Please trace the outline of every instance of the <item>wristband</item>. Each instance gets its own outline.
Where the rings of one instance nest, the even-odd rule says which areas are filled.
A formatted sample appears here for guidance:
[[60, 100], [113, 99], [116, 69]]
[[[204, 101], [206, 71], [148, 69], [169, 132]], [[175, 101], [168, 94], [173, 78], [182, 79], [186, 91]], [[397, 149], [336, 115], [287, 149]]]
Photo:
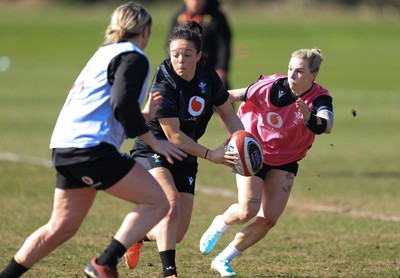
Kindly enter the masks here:
[[319, 135], [320, 134], [324, 133], [326, 130], [327, 124], [327, 120], [323, 118], [320, 118], [322, 123], [323, 124], [319, 125], [317, 123], [317, 118], [313, 113], [312, 115], [311, 113], [310, 118], [308, 121], [304, 121], [304, 125], [314, 133]]
[[207, 149], [205, 153], [204, 159], [207, 159], [207, 154], [208, 156], [209, 149]]

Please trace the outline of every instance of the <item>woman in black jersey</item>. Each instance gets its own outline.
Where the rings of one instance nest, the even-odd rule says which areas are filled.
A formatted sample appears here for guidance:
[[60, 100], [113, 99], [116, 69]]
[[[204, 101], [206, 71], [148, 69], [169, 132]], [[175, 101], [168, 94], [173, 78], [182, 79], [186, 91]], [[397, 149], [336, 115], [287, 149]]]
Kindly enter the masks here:
[[[190, 22], [186, 25], [178, 28], [170, 35], [168, 44], [170, 57], [160, 64], [157, 70], [150, 89], [150, 93], [159, 92], [162, 96], [162, 100], [153, 120], [147, 124], [156, 138], [167, 139], [188, 154], [186, 158], [171, 165], [163, 156], [156, 153], [142, 140], [137, 140], [131, 153], [136, 160], [149, 170], [163, 188], [171, 205], [170, 211], [147, 235], [144, 241], [156, 241], [158, 247], [165, 277], [177, 277], [175, 262], [175, 245], [183, 239], [188, 229], [190, 223], [193, 205], [197, 168], [197, 158], [199, 157], [215, 163], [230, 166], [235, 165], [237, 158], [234, 153], [225, 152], [222, 144], [217, 150], [210, 150], [196, 142], [204, 133], [215, 108], [221, 117], [230, 133], [243, 129], [243, 125], [235, 113], [229, 99], [229, 95], [215, 70], [201, 59], [201, 42], [199, 32], [202, 28], [196, 23]], [[125, 256], [129, 269], [135, 268], [139, 258], [139, 251], [144, 242], [140, 242], [133, 245], [127, 252]]]

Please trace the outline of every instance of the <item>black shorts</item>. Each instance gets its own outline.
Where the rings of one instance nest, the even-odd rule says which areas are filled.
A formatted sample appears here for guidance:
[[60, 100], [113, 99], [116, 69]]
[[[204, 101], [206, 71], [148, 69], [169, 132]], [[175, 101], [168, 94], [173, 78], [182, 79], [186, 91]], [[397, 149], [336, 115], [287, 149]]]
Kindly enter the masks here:
[[254, 175], [264, 180], [268, 172], [272, 169], [277, 169], [290, 172], [294, 174], [294, 176], [296, 176], [298, 171], [299, 166], [297, 162], [292, 162], [292, 163], [276, 166], [266, 165], [268, 164], [263, 164], [263, 167]]
[[185, 162], [175, 161], [174, 164], [170, 164], [165, 157], [156, 153], [152, 152], [137, 152], [133, 152], [133, 156], [136, 161], [141, 164], [144, 168], [148, 170], [159, 167], [163, 167], [168, 169], [173, 176], [174, 182], [178, 192], [190, 193], [194, 195], [195, 191], [196, 175], [198, 170], [198, 166], [197, 162]]
[[[56, 176], [56, 188], [63, 189], [72, 189], [77, 188], [92, 187], [98, 190], [103, 190], [110, 187], [119, 181], [132, 169], [136, 161], [127, 155], [121, 153], [114, 147], [106, 146], [103, 144], [99, 146], [87, 149], [83, 149], [84, 155], [86, 161], [72, 164], [70, 165], [54, 165], [57, 171]], [[57, 157], [57, 149], [54, 150], [53, 157]]]

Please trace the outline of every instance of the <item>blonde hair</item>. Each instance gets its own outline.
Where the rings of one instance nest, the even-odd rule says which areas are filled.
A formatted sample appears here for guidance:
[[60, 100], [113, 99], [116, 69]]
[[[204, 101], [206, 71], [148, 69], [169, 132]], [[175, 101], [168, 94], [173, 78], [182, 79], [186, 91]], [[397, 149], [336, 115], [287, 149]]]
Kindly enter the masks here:
[[152, 20], [151, 16], [147, 10], [140, 5], [133, 2], [129, 2], [116, 8], [113, 13], [111, 17], [111, 21], [105, 32], [105, 40], [102, 45], [117, 43], [123, 40], [132, 38], [138, 35], [147, 27], [152, 25]]
[[308, 61], [308, 64], [311, 72], [319, 72], [319, 69], [321, 64], [324, 59], [321, 49], [314, 48], [312, 49], [299, 49], [292, 53], [291, 57], [294, 57]]

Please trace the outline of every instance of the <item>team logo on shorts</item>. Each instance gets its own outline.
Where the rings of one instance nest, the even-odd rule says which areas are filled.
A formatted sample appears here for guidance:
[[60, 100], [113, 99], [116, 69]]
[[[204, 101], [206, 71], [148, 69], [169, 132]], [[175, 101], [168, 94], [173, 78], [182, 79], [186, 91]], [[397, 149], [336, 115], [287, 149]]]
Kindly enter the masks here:
[[155, 163], [160, 163], [161, 162], [160, 159], [160, 155], [159, 155], [155, 153], [156, 154], [154, 154], [151, 156], [154, 160]]
[[91, 177], [87, 176], [82, 176], [81, 180], [86, 184], [91, 187], [94, 187], [95, 188], [103, 184], [102, 183], [101, 181], [96, 183], [94, 183], [93, 179]]
[[81, 178], [84, 183], [90, 186], [93, 185], [94, 182], [93, 179], [87, 176], [84, 176]]
[[190, 186], [193, 184], [194, 180], [195, 179], [191, 176], [189, 177], [188, 178], [188, 179]]
[[188, 112], [193, 116], [199, 116], [203, 112], [205, 105], [205, 100], [202, 98], [198, 96], [194, 96], [190, 99], [189, 104]]

